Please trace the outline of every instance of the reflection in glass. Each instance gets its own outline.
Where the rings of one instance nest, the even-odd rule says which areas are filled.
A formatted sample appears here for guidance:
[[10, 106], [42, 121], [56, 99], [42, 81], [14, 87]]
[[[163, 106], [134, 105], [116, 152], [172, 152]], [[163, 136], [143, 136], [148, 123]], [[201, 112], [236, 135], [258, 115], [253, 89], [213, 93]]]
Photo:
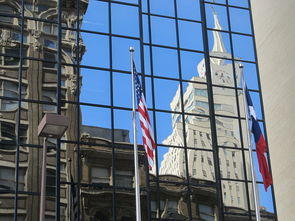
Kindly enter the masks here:
[[[81, 16], [77, 18], [76, 1], [62, 1], [61, 37], [62, 41], [59, 47], [57, 39], [59, 25], [57, 21], [58, 8], [56, 2], [44, 1], [25, 1], [25, 16], [31, 18], [24, 20], [23, 55], [31, 58], [24, 60], [20, 69], [21, 18], [4, 16], [6, 15], [19, 16], [20, 8], [19, 1], [3, 3], [0, 8], [0, 70], [0, 181], [1, 209], [0, 220], [12, 220], [15, 192], [18, 188], [18, 220], [38, 220], [39, 209], [42, 142], [36, 135], [38, 124], [44, 113], [54, 113], [61, 107], [61, 114], [70, 117], [70, 125], [60, 143], [51, 137], [47, 141], [47, 177], [46, 220], [55, 220], [55, 203], [60, 201], [60, 220], [73, 220], [75, 196], [79, 196], [78, 206], [82, 220], [104, 220], [133, 221], [135, 216], [134, 174], [131, 101], [131, 88], [129, 46], [135, 47], [135, 61], [138, 72], [142, 75], [149, 112], [158, 145], [157, 150], [157, 164], [152, 171], [148, 171], [140, 131], [138, 137], [140, 182], [141, 190], [142, 217], [145, 221], [149, 207], [152, 218], [160, 219], [218, 221], [218, 216], [216, 180], [221, 174], [224, 211], [226, 220], [247, 220], [249, 211], [254, 209], [251, 186], [249, 192], [244, 179], [250, 180], [248, 153], [241, 147], [248, 148], [245, 135], [242, 144], [239, 124], [242, 124], [242, 136], [247, 133], [244, 120], [237, 119], [245, 114], [242, 107], [238, 113], [237, 106], [243, 107], [241, 90], [236, 93], [235, 86], [240, 86], [240, 57], [253, 61], [253, 56], [245, 46], [252, 38], [233, 34], [235, 59], [231, 60], [231, 53], [227, 20], [226, 0], [209, 0], [212, 4], [205, 3], [210, 41], [210, 62], [213, 86], [214, 104], [209, 103], [211, 85], [207, 83], [208, 72], [204, 59], [199, 0], [143, 1], [145, 13], [149, 5], [150, 13], [141, 14], [140, 0], [100, 1], [79, 1]], [[251, 34], [248, 10], [231, 7], [229, 11], [232, 30]], [[248, 63], [243, 67], [255, 104], [259, 108], [259, 95], [254, 89], [259, 91], [256, 64]], [[237, 12], [243, 12], [244, 23], [248, 27], [240, 28], [235, 17]], [[18, 98], [29, 99], [21, 104], [21, 123], [18, 128]], [[214, 118], [216, 122], [217, 135], [210, 126]], [[57, 63], [59, 48], [61, 52], [61, 67]], [[19, 71], [23, 69], [22, 82], [18, 83]], [[56, 172], [60, 177], [60, 186], [56, 186]], [[60, 190], [60, 199], [56, 201], [55, 190]], [[217, 116], [209, 116], [212, 105]], [[219, 160], [213, 153], [214, 148], [218, 148]], [[61, 71], [61, 82], [57, 82], [59, 67]], [[213, 140], [217, 137], [218, 147], [213, 147]], [[19, 162], [15, 165], [16, 153], [19, 153]], [[229, 4], [246, 5], [229, 0]], [[78, 32], [78, 20], [83, 30]], [[273, 201], [270, 195], [261, 197]], [[262, 215], [272, 215], [262, 209]], [[61, 93], [55, 89], [61, 84]], [[15, 178], [16, 170], [18, 174], [18, 184]], [[17, 93], [22, 85], [21, 96]], [[56, 161], [59, 152], [61, 160]], [[55, 168], [58, 162], [60, 171]], [[179, 19], [173, 19], [176, 13]], [[272, 212], [272, 207], [266, 206]], [[235, 216], [231, 212], [240, 214]]]

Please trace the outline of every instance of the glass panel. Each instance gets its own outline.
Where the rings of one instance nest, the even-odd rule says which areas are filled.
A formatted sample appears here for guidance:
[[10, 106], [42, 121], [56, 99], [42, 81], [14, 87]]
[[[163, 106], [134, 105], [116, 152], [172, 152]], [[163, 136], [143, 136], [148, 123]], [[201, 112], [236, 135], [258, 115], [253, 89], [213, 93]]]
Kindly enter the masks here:
[[[138, 40], [134, 40], [125, 38], [113, 37], [112, 39], [113, 47], [112, 54], [113, 64], [113, 68], [119, 70], [129, 71], [131, 70], [130, 61], [130, 50], [129, 52], [130, 47], [134, 47], [135, 52], [134, 53], [134, 60], [136, 65], [136, 69], [139, 74], [141, 71], [140, 54], [141, 52], [140, 47], [140, 43]], [[109, 58], [107, 56], [103, 55], [107, 58]]]
[[96, 183], [101, 184], [99, 183], [105, 184], [109, 184], [110, 182], [110, 172], [109, 168], [101, 167], [92, 167], [91, 170], [91, 183]]
[[181, 63], [182, 79], [186, 80], [197, 81], [202, 81], [206, 82], [204, 79], [206, 78], [201, 79], [202, 73], [201, 69], [200, 69], [204, 63], [204, 58], [203, 54], [199, 53], [190, 52], [186, 51], [180, 51]]
[[232, 0], [228, 0], [228, 4], [230, 5], [244, 7], [248, 8], [249, 6], [248, 2], [250, 1], [246, 0], [238, 0], [240, 1]]
[[254, 47], [253, 42], [253, 38], [251, 37], [240, 35], [232, 34], [233, 46], [234, 53], [235, 57], [237, 57], [243, 60], [251, 61], [255, 61]]
[[[83, 157], [81, 168], [82, 166], [81, 182], [85, 184], [92, 184], [86, 189], [91, 190], [97, 190], [101, 187], [106, 187], [112, 186], [113, 179], [112, 176], [112, 161], [111, 132], [110, 128], [102, 128], [96, 127], [82, 126], [84, 133], [82, 136], [82, 141], [88, 143], [87, 145], [85, 144], [81, 145], [81, 153]], [[89, 136], [85, 136], [86, 132], [88, 132]]]
[[222, 6], [215, 5], [211, 4], [206, 4], [206, 11], [207, 27], [219, 30], [228, 30], [228, 24], [227, 11], [226, 7]]
[[[257, 90], [259, 89], [258, 77], [256, 68], [256, 64], [248, 63], [244, 62], [243, 64], [242, 62], [243, 69], [242, 67], [241, 73], [243, 70], [245, 80], [247, 85], [248, 89], [252, 89]], [[241, 82], [237, 81], [237, 85], [238, 87], [242, 87]], [[236, 71], [237, 73], [240, 68], [241, 67], [236, 66]]]
[[221, 178], [239, 180], [244, 180], [245, 175], [244, 172], [244, 163], [241, 150], [228, 149], [224, 148], [219, 148], [219, 156], [220, 172]]
[[127, 6], [119, 4], [112, 4], [112, 33], [122, 35], [138, 37], [139, 35], [138, 12], [138, 8], [136, 7]]
[[[133, 130], [132, 125], [132, 111], [120, 110], [114, 110], [114, 128], [117, 129], [123, 129], [127, 131], [128, 131], [127, 135], [126, 136], [128, 142], [133, 143], [133, 136], [131, 135]], [[129, 138], [129, 134], [130, 132], [130, 140]], [[141, 136], [138, 136], [138, 138], [141, 138]], [[143, 143], [140, 141], [139, 139], [139, 143]], [[140, 123], [136, 124], [139, 125], [139, 124]], [[139, 127], [138, 130], [140, 130]]]
[[202, 183], [207, 184], [213, 184], [215, 181], [214, 162], [213, 155], [211, 151], [201, 151], [190, 149], [188, 151], [187, 149], [188, 159], [188, 167], [192, 185], [197, 185]]
[[177, 9], [178, 17], [181, 18], [196, 20], [201, 20], [200, 17], [199, 0], [187, 0], [185, 1], [181, 0], [177, 0]]
[[[209, 114], [208, 93], [206, 84], [190, 83], [192, 82], [188, 83], [183, 83], [183, 87], [184, 93], [183, 97], [184, 107], [184, 111], [187, 113], [209, 115]], [[195, 81], [204, 80], [197, 77], [195, 77], [191, 80], [197, 80]]]
[[199, 214], [202, 219], [206, 221], [214, 221], [214, 209], [213, 207], [209, 205], [199, 204]]
[[166, 48], [156, 47], [152, 47], [153, 59], [154, 76], [155, 75], [167, 77], [179, 78], [178, 63], [178, 59], [177, 50], [170, 49]]
[[215, 3], [226, 4], [226, 0], [207, 0], [207, 2], [211, 2]]
[[[114, 101], [114, 105], [116, 106], [127, 107], [132, 108], [132, 79], [131, 75], [127, 74], [118, 73], [114, 73], [113, 76], [113, 85]], [[121, 86], [124, 85], [124, 87]]]
[[[184, 146], [182, 117], [180, 114], [175, 114], [158, 112], [156, 113], [157, 125], [157, 139], [158, 143], [161, 143], [166, 145], [169, 146], [169, 145], [174, 146]], [[172, 124], [171, 127], [168, 123], [169, 121], [170, 123], [172, 118]]]
[[[168, 220], [175, 220], [177, 216], [177, 220], [184, 220], [188, 219], [188, 210], [189, 202], [188, 192], [186, 191], [182, 191], [180, 190], [185, 188], [185, 185], [179, 185], [176, 189], [177, 194], [173, 194], [174, 191], [169, 184], [161, 183], [160, 186], [160, 212], [161, 218]], [[167, 180], [175, 180], [178, 179], [170, 176], [164, 177]]]
[[[108, 33], [109, 31], [108, 3], [100, 1], [90, 0], [88, 4], [88, 7], [83, 19], [81, 28], [85, 30], [104, 32]], [[99, 12], [99, 13], [96, 12], [100, 11]]]
[[100, 104], [109, 105], [111, 101], [110, 94], [110, 73], [106, 71], [102, 71], [91, 69], [81, 69], [82, 81], [82, 85], [80, 97], [80, 101], [95, 104]]
[[[174, 81], [159, 79], [154, 79], [155, 89], [154, 93], [155, 93], [156, 104], [156, 108], [159, 109], [177, 111], [181, 111], [181, 103], [180, 103], [174, 107], [175, 103], [179, 100], [180, 94], [179, 87], [179, 83], [178, 81]], [[163, 91], [165, 92], [163, 95]]]
[[202, 36], [200, 33], [202, 32], [201, 25], [202, 24], [192, 22], [182, 21], [178, 21], [179, 29], [180, 47], [183, 48], [202, 51], [203, 49], [203, 43]]
[[143, 40], [145, 43], [149, 43], [150, 42], [149, 31], [149, 17], [146, 15], [142, 15], [143, 22], [142, 26], [143, 24]]
[[173, 19], [163, 18], [161, 17], [151, 16], [151, 26], [153, 31], [152, 32], [152, 42], [155, 44], [170, 46], [172, 46], [176, 47], [176, 29], [175, 20]]
[[[237, 116], [237, 112], [236, 95], [236, 91], [232, 89], [223, 88], [219, 87], [215, 87], [213, 88], [214, 106], [215, 114], [221, 115], [232, 116]], [[220, 75], [224, 75], [227, 73], [222, 71], [218, 71], [214, 73]], [[226, 127], [228, 126], [224, 125], [222, 126]]]
[[97, 127], [111, 128], [111, 114], [109, 109], [105, 108], [93, 107], [91, 106], [81, 105], [82, 119], [82, 124], [85, 125]]
[[236, 147], [241, 147], [240, 138], [240, 133], [238, 121], [239, 120], [231, 118], [223, 117], [216, 117], [217, 136], [218, 144], [219, 146]]
[[[230, 58], [232, 57], [231, 53], [230, 42], [229, 34], [224, 32], [218, 31], [208, 31], [209, 48], [211, 52], [210, 53], [211, 56], [219, 57], [224, 58]], [[235, 57], [240, 57], [239, 54], [235, 53]]]
[[259, 192], [259, 196], [261, 208], [261, 217], [269, 215], [273, 218], [269, 220], [275, 220], [274, 216], [274, 212], [272, 192], [272, 187], [269, 187], [267, 192], [266, 192], [263, 184], [259, 184], [256, 186], [258, 186], [257, 188]]
[[210, 122], [209, 118], [205, 117], [196, 116], [190, 115], [185, 115], [186, 121], [185, 123], [186, 127], [186, 142], [188, 147], [191, 147], [205, 149], [212, 149], [212, 138], [210, 126]]
[[86, 33], [82, 32], [81, 34], [83, 39], [83, 43], [84, 43], [87, 50], [83, 57], [81, 64], [84, 65], [99, 67], [103, 67], [108, 68], [109, 66], [109, 38], [110, 37], [101, 35]]
[[233, 32], [237, 32], [249, 34], [252, 34], [251, 25], [250, 14], [248, 10], [245, 10], [233, 8], [228, 8], [230, 9], [230, 13], [231, 29]]
[[[226, 212], [230, 212], [235, 213], [235, 212], [240, 213], [244, 215], [248, 214], [249, 202], [248, 194], [250, 190], [251, 189], [247, 190], [244, 182], [228, 181], [222, 181], [222, 188], [223, 200], [225, 208], [224, 208]], [[229, 218], [235, 217], [235, 216], [231, 214], [227, 214], [226, 216], [226, 220], [230, 220]]]
[[[16, 185], [15, 178], [15, 169], [14, 167], [4, 166], [0, 166], [0, 190], [15, 190]], [[20, 173], [19, 186], [19, 190], [24, 190], [24, 172], [26, 172], [22, 169], [19, 169]], [[2, 161], [1, 164], [6, 163], [7, 165], [10, 160], [7, 160], [10, 158], [6, 158], [6, 160], [0, 160]], [[6, 154], [6, 157], [10, 156]], [[13, 162], [10, 162], [10, 164], [13, 164]]]
[[[158, 147], [158, 156], [159, 174], [162, 175], [173, 175], [182, 178], [188, 177], [186, 175], [186, 168], [185, 153], [185, 149], [181, 148], [173, 147], [166, 148], [168, 147]], [[181, 178], [178, 182], [182, 182]], [[178, 145], [174, 144], [172, 144], [176, 146]]]
[[164, 0], [160, 1], [154, 0], [150, 0], [150, 7], [151, 13], [156, 14], [170, 16], [174, 16], [174, 4], [172, 0]]
[[138, 0], [116, 0], [116, 1], [130, 3], [137, 4], [138, 2]]

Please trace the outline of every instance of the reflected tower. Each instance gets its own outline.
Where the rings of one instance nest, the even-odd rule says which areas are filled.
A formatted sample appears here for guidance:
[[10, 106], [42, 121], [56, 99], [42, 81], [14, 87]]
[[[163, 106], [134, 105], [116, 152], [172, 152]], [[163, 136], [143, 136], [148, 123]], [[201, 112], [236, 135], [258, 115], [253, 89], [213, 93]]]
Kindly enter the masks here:
[[[184, 119], [185, 123], [186, 138], [183, 137], [183, 123], [182, 116], [178, 114], [172, 114], [172, 124], [173, 132], [163, 141], [163, 145], [184, 147], [184, 139], [186, 139], [188, 160], [188, 173], [190, 177], [198, 180], [215, 181], [213, 157], [212, 152], [211, 132], [209, 118], [201, 115], [209, 115], [208, 96], [206, 82], [206, 76], [205, 61], [204, 59], [198, 64], [197, 69], [199, 76], [195, 76], [190, 80], [198, 83], [189, 82], [183, 96], [184, 110], [187, 114]], [[229, 60], [225, 60], [231, 58], [231, 54], [227, 52], [220, 30], [222, 29], [215, 11], [213, 11], [214, 22], [213, 41], [214, 39], [213, 47], [210, 53], [211, 58], [210, 61], [213, 87], [214, 105], [215, 113], [224, 116], [235, 116], [236, 110], [235, 90], [224, 88], [224, 86], [233, 87], [235, 78], [239, 84], [240, 79], [240, 62], [236, 62], [234, 66], [236, 70], [236, 77], [233, 76], [233, 65]], [[244, 174], [243, 159], [239, 149], [241, 146], [239, 129], [238, 124], [234, 119], [216, 116], [216, 122], [218, 146], [232, 147], [230, 148], [219, 148], [219, 152], [220, 174], [222, 178], [235, 179], [244, 179]], [[164, 154], [160, 169], [160, 174], [174, 175], [186, 178], [185, 155], [185, 150], [181, 148], [171, 148]], [[224, 204], [228, 207], [236, 207], [247, 210], [247, 194], [243, 183], [228, 181], [222, 181], [222, 191]], [[172, 111], [180, 111], [181, 99], [180, 89], [179, 87], [170, 105]], [[239, 94], [239, 99], [242, 99], [242, 94]]]

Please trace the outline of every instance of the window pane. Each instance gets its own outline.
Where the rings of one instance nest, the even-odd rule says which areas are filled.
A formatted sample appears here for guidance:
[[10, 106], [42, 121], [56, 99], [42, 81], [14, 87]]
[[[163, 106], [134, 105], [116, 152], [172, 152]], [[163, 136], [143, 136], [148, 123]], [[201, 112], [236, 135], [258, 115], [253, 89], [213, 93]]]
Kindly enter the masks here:
[[135, 37], [139, 36], [138, 12], [138, 7], [125, 6], [120, 4], [112, 4], [112, 32], [115, 34], [130, 36], [134, 36]]
[[176, 46], [176, 31], [175, 20], [173, 19], [164, 18], [160, 17], [153, 16], [151, 17], [152, 33], [152, 40], [154, 44], [164, 45], [171, 46]]

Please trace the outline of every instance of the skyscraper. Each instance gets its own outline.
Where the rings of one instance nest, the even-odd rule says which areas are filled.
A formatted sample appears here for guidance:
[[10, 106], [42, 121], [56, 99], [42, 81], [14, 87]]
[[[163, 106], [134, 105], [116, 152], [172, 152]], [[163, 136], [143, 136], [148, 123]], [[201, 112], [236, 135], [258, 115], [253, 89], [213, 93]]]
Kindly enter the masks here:
[[[251, 8], [247, 1], [221, 0], [217, 1], [189, 0], [184, 1], [128, 0], [109, 1], [103, 0], [75, 0], [25, 1], [1, 1], [0, 13], [1, 45], [0, 62], [1, 103], [0, 178], [0, 220], [38, 220], [39, 215], [42, 155], [42, 143], [37, 134], [37, 127], [44, 113], [55, 113], [68, 116], [70, 124], [62, 139], [48, 138], [46, 201], [46, 220], [74, 220], [80, 217], [85, 221], [135, 220], [134, 172], [132, 154], [133, 139], [128, 138], [132, 120], [131, 91], [130, 46], [135, 48], [134, 59], [145, 95], [157, 146], [155, 150], [155, 167], [149, 172], [144, 153], [140, 131], [138, 135], [139, 145], [140, 196], [142, 207], [142, 220], [219, 220], [254, 220], [251, 180], [247, 156], [249, 151], [246, 138], [245, 119], [240, 83], [240, 69], [239, 64], [243, 64], [247, 82], [262, 127], [264, 122], [259, 99], [261, 95], [259, 84], [252, 80], [258, 78], [252, 67], [257, 67], [252, 44], [253, 36], [251, 19], [246, 16], [237, 20], [237, 14], [251, 14]], [[267, 193], [261, 192], [261, 205], [265, 205], [268, 210], [261, 210], [262, 220], [276, 220], [272, 190]], [[262, 185], [258, 172], [257, 186]]]
[[[210, 150], [212, 146], [209, 118], [188, 115], [184, 119], [186, 123], [186, 138], [187, 146], [192, 148], [187, 151], [188, 159], [188, 167], [190, 176], [197, 179], [215, 181], [214, 171], [213, 156], [210, 151], [202, 151], [202, 149], [206, 150]], [[206, 85], [202, 84], [198, 84], [188, 83], [184, 96], [184, 110], [189, 113], [208, 114], [209, 112], [208, 97]], [[244, 179], [243, 170], [243, 161], [242, 157], [237, 150], [233, 149], [219, 151], [220, 172], [222, 177], [238, 179]], [[231, 63], [225, 63], [223, 59], [213, 58], [210, 61], [213, 84], [227, 86], [232, 86], [235, 79], [240, 83], [240, 62], [235, 62], [236, 74], [236, 78], [234, 78]], [[184, 149], [169, 148], [168, 152], [164, 154], [164, 158], [161, 163], [160, 174], [169, 174], [184, 177], [186, 173]], [[216, 119], [217, 127], [217, 137], [219, 145], [237, 147], [241, 145], [239, 141], [239, 129], [237, 124], [231, 119], [224, 120], [220, 119]], [[229, 181], [223, 183], [223, 194], [225, 207], [238, 207], [243, 209], [247, 208], [246, 192], [243, 188], [241, 183]], [[214, 96], [215, 100], [214, 107], [217, 114], [231, 115], [235, 113], [235, 95], [233, 91], [221, 87], [214, 90]], [[166, 145], [180, 146], [183, 145], [182, 120], [181, 116], [176, 114], [172, 114], [172, 123], [173, 133], [162, 142]], [[210, 55], [228, 58], [230, 54], [226, 52], [221, 34], [213, 30], [214, 44]], [[203, 59], [198, 65], [198, 69], [199, 77], [193, 77], [192, 81], [206, 82], [206, 71]], [[170, 104], [172, 111], [178, 111], [180, 104], [180, 92], [178, 88], [175, 96]], [[215, 26], [214, 29], [218, 30], [222, 30], [216, 12], [213, 12]], [[242, 102], [242, 95], [240, 91], [239, 98]], [[248, 160], [244, 163], [249, 164]], [[198, 149], [194, 151], [194, 147]], [[253, 205], [250, 206], [253, 210]]]

